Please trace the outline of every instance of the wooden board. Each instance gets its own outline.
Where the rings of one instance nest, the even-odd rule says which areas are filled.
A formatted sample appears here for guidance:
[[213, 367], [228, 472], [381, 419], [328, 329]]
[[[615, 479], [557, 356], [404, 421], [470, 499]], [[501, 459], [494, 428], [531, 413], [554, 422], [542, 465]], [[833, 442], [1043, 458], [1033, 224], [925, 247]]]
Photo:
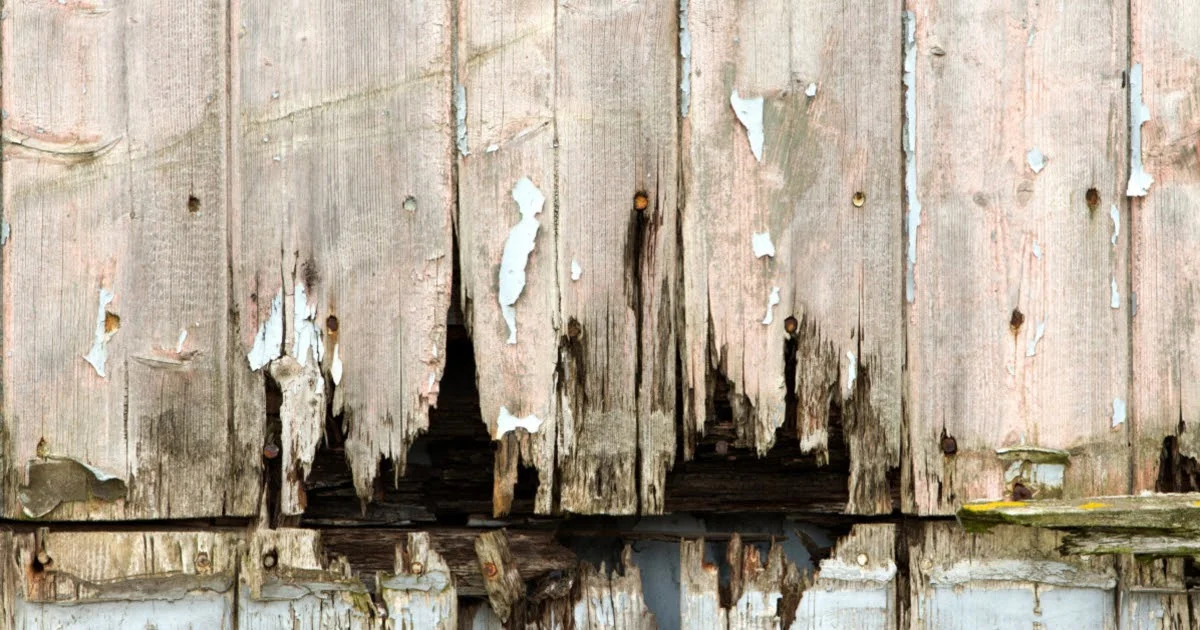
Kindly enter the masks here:
[[[1146, 108], [1150, 118], [1140, 128], [1140, 144], [1131, 148], [1154, 181], [1145, 197], [1132, 198], [1132, 280], [1137, 309], [1132, 321], [1134, 397], [1131, 408], [1133, 423], [1134, 491], [1155, 490], [1159, 475], [1159, 455], [1164, 451], [1163, 438], [1181, 433], [1178, 450], [1186, 457], [1200, 457], [1200, 434], [1194, 426], [1200, 417], [1200, 354], [1194, 350], [1200, 341], [1200, 322], [1193, 315], [1200, 270], [1194, 260], [1195, 235], [1200, 233], [1200, 220], [1194, 210], [1200, 202], [1200, 171], [1197, 166], [1197, 136], [1200, 132], [1200, 12], [1196, 3], [1131, 1], [1131, 61], [1141, 67], [1141, 81], [1131, 92]], [[1169, 474], [1165, 491], [1194, 490], [1198, 487], [1170, 487]]]
[[[1127, 18], [1125, 6], [1102, 0], [1055, 4], [1016, 5], [998, 0], [964, 3], [930, 0], [913, 3], [915, 17], [906, 26], [906, 107], [909, 113], [908, 239], [915, 262], [907, 321], [909, 394], [906, 404], [910, 463], [905, 470], [905, 510], [925, 514], [949, 513], [962, 501], [1012, 495], [1020, 477], [1004, 478], [1010, 466], [994, 452], [1001, 447], [1046, 447], [1071, 451], [1058, 491], [1068, 497], [1125, 493], [1129, 487], [1128, 421], [1114, 413], [1114, 402], [1129, 400], [1129, 295], [1126, 240], [1111, 241], [1119, 226], [1127, 224], [1124, 202], [1128, 103], [1123, 83], [1127, 60]], [[1110, 209], [1118, 207], [1116, 226]]]
[[798, 630], [807, 628], [836, 630], [899, 629], [901, 605], [897, 593], [898, 578], [903, 578], [895, 562], [896, 526], [889, 524], [861, 524], [854, 526], [849, 535], [838, 541], [831, 557], [821, 561], [818, 571], [801, 595], [792, 628]]
[[713, 383], [727, 381], [740, 443], [764, 452], [772, 446], [794, 396], [796, 435], [805, 451], [828, 457], [830, 403], [843, 407], [851, 456], [850, 513], [884, 513], [892, 511], [886, 473], [900, 464], [902, 338], [900, 249], [902, 245], [899, 81], [901, 56], [896, 41], [879, 35], [895, 30], [902, 3], [896, 0], [875, 0], [835, 7], [817, 0], [753, 6], [732, 0], [693, 0], [686, 4], [685, 101], [683, 125], [685, 209], [682, 226], [685, 304], [684, 357], [685, 446], [689, 454], [713, 409]]
[[[251, 458], [228, 421], [226, 209], [227, 113], [225, 3], [208, 0], [186, 5], [168, 2], [40, 2], [9, 5], [3, 20], [3, 224], [3, 381], [6, 439], [4, 516], [59, 519], [176, 518], [250, 513], [257, 490], [257, 476], [236, 463]], [[85, 504], [89, 486], [113, 478], [102, 499]], [[43, 465], [26, 473], [34, 459]]]
[[[330, 395], [330, 409], [343, 420], [347, 453], [360, 499], [370, 497], [380, 458], [391, 458], [402, 473], [408, 446], [428, 424], [428, 407], [436, 403], [445, 354], [445, 333], [452, 265], [452, 116], [450, 104], [453, 19], [449, 0], [415, 2], [307, 4], [297, 7], [255, 2], [238, 3], [234, 70], [237, 168], [232, 216], [232, 305], [236, 315], [236, 341], [230, 364], [236, 378], [236, 424], [264, 427], [266, 418], [261, 369], [284, 354], [306, 367], [319, 360], [321, 378], [308, 379]], [[297, 514], [305, 503], [300, 487], [324, 427], [324, 412], [282, 418], [284, 435], [261, 438], [280, 447], [284, 481], [296, 489], [283, 495], [282, 513]]]
[[[556, 243], [557, 220], [554, 107], [555, 1], [551, 0], [469, 0], [459, 4], [457, 54], [456, 114], [459, 126], [458, 213], [457, 228], [463, 311], [474, 346], [480, 410], [492, 436], [507, 442], [497, 453], [493, 499], [496, 515], [509, 512], [522, 442], [527, 455], [525, 464], [536, 467], [539, 477], [538, 512], [552, 512], [556, 470], [554, 449], [558, 426], [559, 393], [556, 385], [561, 331]], [[545, 197], [539, 213], [525, 220], [513, 191], [523, 177]], [[517, 249], [526, 230], [535, 230], [526, 260], [514, 249], [512, 266], [502, 268], [510, 241]], [[502, 281], [507, 288], [504, 297], [511, 301], [516, 334], [512, 344], [500, 301]], [[531, 423], [518, 430], [511, 422], [532, 416]]]

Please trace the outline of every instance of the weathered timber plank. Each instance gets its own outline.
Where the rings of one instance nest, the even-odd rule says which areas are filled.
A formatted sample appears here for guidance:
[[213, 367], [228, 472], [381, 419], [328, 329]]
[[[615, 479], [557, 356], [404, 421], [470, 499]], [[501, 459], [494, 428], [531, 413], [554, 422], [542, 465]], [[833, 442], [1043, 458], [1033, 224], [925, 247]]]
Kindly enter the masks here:
[[1062, 557], [1057, 550], [1062, 536], [1054, 532], [1020, 527], [999, 527], [985, 534], [968, 534], [952, 521], [918, 522], [908, 529], [909, 590], [908, 627], [962, 629], [1012, 627], [1079, 628], [1117, 628], [1117, 576], [1111, 559]]
[[806, 628], [836, 630], [894, 629], [899, 627], [899, 607], [902, 603], [897, 599], [897, 582], [898, 570], [895, 561], [895, 547], [896, 527], [890, 524], [861, 524], [855, 526], [847, 537], [839, 540], [831, 557], [821, 561], [818, 571], [806, 584], [795, 613], [795, 620], [790, 627], [797, 630]]
[[1111, 208], [1124, 202], [1128, 102], [1122, 84], [1127, 52], [1127, 16], [1124, 4], [1095, 0], [1059, 5], [1010, 3], [999, 0], [965, 3], [925, 0], [912, 3], [915, 15], [906, 25], [909, 265], [915, 263], [908, 287], [909, 464], [905, 469], [905, 509], [923, 514], [949, 513], [964, 500], [1042, 493], [1024, 484], [1020, 462], [1003, 462], [994, 451], [1001, 447], [1032, 446], [1070, 450], [1070, 464], [1059, 475], [1063, 497], [1128, 493], [1129, 469], [1125, 422], [1114, 412], [1113, 401], [1129, 399], [1129, 294], [1125, 240], [1115, 245]]
[[1184, 561], [1179, 558], [1158, 559], [1138, 558], [1126, 555], [1116, 559], [1119, 576], [1119, 627], [1123, 629], [1149, 630], [1154, 629], [1184, 629], [1196, 627], [1189, 605], [1189, 595], [1184, 574]]
[[[58, 519], [181, 518], [251, 513], [258, 475], [240, 463], [252, 456], [229, 428], [227, 406], [226, 124], [226, 3], [213, 0], [185, 4], [145, 0], [112, 6], [106, 3], [21, 3], [6, 7], [3, 31], [3, 226], [3, 383], [6, 435], [4, 516]], [[106, 489], [96, 487], [106, 476], [114, 478]], [[36, 459], [43, 465], [27, 473], [26, 466]], [[71, 459], [95, 468], [85, 473]]]
[[[1164, 437], [1182, 432], [1179, 449], [1186, 457], [1200, 457], [1200, 438], [1192, 427], [1200, 418], [1200, 354], [1195, 346], [1200, 338], [1200, 322], [1193, 315], [1200, 272], [1193, 260], [1196, 235], [1200, 233], [1200, 219], [1194, 211], [1200, 203], [1200, 184], [1196, 138], [1200, 128], [1200, 6], [1190, 2], [1131, 0], [1131, 61], [1140, 71], [1140, 81], [1130, 84], [1130, 104], [1144, 105], [1150, 118], [1140, 125], [1140, 143], [1132, 148], [1154, 181], [1145, 197], [1131, 197], [1132, 227], [1130, 238], [1133, 247], [1132, 280], [1136, 310], [1133, 319], [1133, 374], [1132, 435], [1135, 491], [1156, 489]], [[1186, 488], [1163, 487], [1159, 490], [1182, 490]]]
[[[286, 354], [304, 367], [319, 362], [323, 378], [309, 381], [332, 392], [331, 409], [343, 417], [348, 457], [359, 498], [369, 498], [380, 458], [391, 458], [402, 473], [409, 444], [427, 426], [429, 406], [436, 403], [445, 353], [445, 326], [450, 294], [452, 197], [451, 40], [453, 21], [449, 0], [413, 2], [307, 4], [240, 3], [235, 63], [237, 168], [234, 181], [232, 302], [237, 318], [233, 372], [236, 376], [235, 421], [239, 426], [265, 424], [262, 376], [251, 371]], [[264, 436], [267, 441], [281, 440], [284, 483], [296, 488], [281, 495], [283, 514], [299, 513], [305, 502], [300, 486], [310, 466], [325, 414], [313, 412], [281, 418], [285, 436]]]
[[[558, 284], [561, 288], [561, 417], [557, 443], [562, 509], [569, 512], [620, 514], [663, 511], [664, 475], [675, 453], [675, 328], [679, 255], [677, 245], [677, 176], [678, 161], [676, 72], [678, 37], [677, 5], [673, 2], [634, 3], [588, 0], [558, 5], [556, 28], [556, 87], [558, 240], [556, 244]], [[582, 269], [577, 280], [572, 280], [572, 263]]]
[[901, 311], [901, 201], [899, 43], [881, 34], [898, 30], [901, 2], [878, 0], [833, 6], [816, 0], [754, 6], [731, 0], [693, 0], [686, 5], [684, 100], [683, 131], [686, 199], [682, 231], [685, 275], [684, 386], [686, 447], [689, 455], [712, 409], [712, 381], [727, 380], [740, 442], [765, 453], [788, 414], [788, 395], [796, 396], [796, 435], [804, 450], [827, 458], [830, 403], [844, 406], [851, 460], [849, 510], [855, 513], [891, 512], [886, 470], [899, 466], [903, 345]]
[[518, 568], [519, 563], [512, 554], [506, 532], [502, 529], [483, 533], [476, 537], [474, 544], [480, 570], [483, 576], [490, 604], [502, 621], [513, 626], [522, 625], [524, 621], [526, 586], [520, 575]]
[[458, 600], [451, 570], [444, 558], [431, 548], [429, 534], [422, 532], [409, 533], [406, 544], [397, 545], [394, 571], [393, 575], [383, 576], [380, 585], [381, 595], [394, 628], [427, 628], [431, 630], [458, 630]]
[[[480, 408], [492, 437], [515, 443], [497, 451], [494, 510], [497, 515], [510, 511], [520, 450], [526, 452], [526, 464], [537, 468], [540, 481], [537, 511], [551, 512], [555, 474], [554, 447], [558, 425], [558, 393], [555, 382], [560, 334], [556, 236], [554, 124], [554, 0], [467, 0], [459, 4], [458, 68], [456, 102], [459, 131], [459, 198], [457, 227], [463, 311], [479, 359], [476, 364]], [[544, 198], [540, 206], [526, 209], [516, 184], [524, 177]], [[505, 319], [503, 301], [510, 307], [515, 336]], [[515, 426], [516, 419], [527, 419], [523, 429]]]
[[[621, 567], [613, 567], [611, 573], [603, 564], [598, 568], [583, 563], [579, 570], [579, 595], [573, 599], [572, 617], [575, 629], [584, 630], [618, 629], [623, 630], [654, 630], [657, 626], [655, 616], [648, 610], [643, 593], [641, 572], [632, 559], [632, 548], [627, 545], [622, 552]], [[556, 618], [551, 612], [553, 603], [543, 606], [539, 622], [542, 628], [556, 628], [565, 625], [560, 617]]]
[[982, 529], [998, 524], [1009, 524], [1062, 529], [1128, 530], [1137, 533], [1151, 533], [1155, 530], [1174, 530], [1181, 534], [1200, 531], [1200, 493], [1097, 497], [1073, 500], [1017, 501], [983, 501], [964, 504], [958, 511], [958, 518], [968, 529]]

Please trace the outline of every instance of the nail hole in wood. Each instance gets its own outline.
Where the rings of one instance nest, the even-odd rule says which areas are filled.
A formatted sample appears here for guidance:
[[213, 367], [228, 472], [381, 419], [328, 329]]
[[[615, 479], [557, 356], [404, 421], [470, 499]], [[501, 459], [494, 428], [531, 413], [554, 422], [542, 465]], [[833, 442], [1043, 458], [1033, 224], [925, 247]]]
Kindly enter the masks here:
[[188, 197], [187, 206], [189, 213], [197, 213], [200, 209], [200, 200], [196, 196], [192, 195]]
[[784, 326], [785, 332], [789, 335], [794, 335], [796, 332], [798, 327], [798, 323], [797, 319], [793, 316], [788, 316], [784, 321]]
[[410, 195], [403, 200], [403, 207], [405, 211], [414, 212], [417, 208], [417, 203], [416, 198]]
[[1015, 335], [1019, 331], [1025, 320], [1023, 313], [1018, 308], [1014, 308], [1011, 315], [1009, 324], [1012, 331]]
[[852, 204], [856, 207], [862, 208], [865, 203], [866, 199], [865, 193], [860, 191], [855, 193], [852, 198]]
[[1089, 188], [1086, 193], [1086, 201], [1090, 210], [1096, 210], [1100, 203], [1100, 196], [1096, 188]]
[[339, 328], [339, 322], [337, 317], [333, 315], [327, 316], [326, 325], [327, 329], [331, 332], [337, 332]]
[[1020, 482], [1018, 482], [1013, 484], [1012, 497], [1013, 501], [1023, 501], [1030, 500], [1033, 495], [1032, 490]]
[[278, 554], [275, 549], [271, 549], [262, 556], [262, 563], [263, 567], [269, 570], [274, 569], [277, 564], [277, 558]]

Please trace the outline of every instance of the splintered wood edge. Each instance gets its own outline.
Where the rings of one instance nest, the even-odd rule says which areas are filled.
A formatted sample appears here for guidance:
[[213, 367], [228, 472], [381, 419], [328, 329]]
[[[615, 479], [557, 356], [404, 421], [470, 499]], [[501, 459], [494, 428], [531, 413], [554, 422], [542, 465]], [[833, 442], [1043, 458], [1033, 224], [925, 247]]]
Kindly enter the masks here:
[[969, 531], [977, 532], [985, 531], [996, 525], [1007, 524], [1056, 529], [1100, 529], [1148, 532], [1160, 531], [1185, 533], [1191, 536], [1200, 534], [1200, 493], [1181, 494], [1154, 494], [1095, 497], [1070, 500], [1009, 501], [1003, 500], [968, 502], [959, 509], [956, 516], [960, 524]]

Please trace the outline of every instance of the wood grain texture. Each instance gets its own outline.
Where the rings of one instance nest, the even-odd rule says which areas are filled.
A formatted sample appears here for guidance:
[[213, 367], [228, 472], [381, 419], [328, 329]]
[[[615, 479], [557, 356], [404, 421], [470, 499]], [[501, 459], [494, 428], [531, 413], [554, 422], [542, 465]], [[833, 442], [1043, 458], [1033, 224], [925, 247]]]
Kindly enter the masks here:
[[395, 628], [427, 628], [431, 630], [458, 630], [458, 599], [451, 570], [444, 558], [431, 547], [430, 535], [423, 532], [409, 533], [406, 543], [396, 546], [394, 574], [384, 579], [380, 585], [381, 597], [389, 612], [390, 622]]
[[[452, 264], [452, 153], [451, 72], [453, 19], [449, 0], [409, 2], [306, 4], [302, 6], [255, 2], [235, 3], [236, 165], [232, 219], [232, 304], [237, 316], [233, 374], [237, 375], [235, 421], [239, 426], [264, 424], [263, 377], [251, 371], [247, 358], [259, 340], [270, 340], [273, 300], [280, 299], [283, 329], [282, 352], [302, 363], [318, 358], [332, 393], [332, 412], [341, 415], [357, 493], [363, 500], [370, 496], [380, 458], [393, 459], [397, 473], [403, 472], [407, 448], [428, 423], [428, 407], [436, 403], [445, 354], [445, 331]], [[282, 353], [270, 347], [255, 356], [272, 360]]]
[[250, 513], [257, 490], [257, 476], [236, 463], [248, 456], [228, 422], [227, 391], [226, 133], [227, 118], [225, 3], [205, 0], [185, 5], [167, 2], [35, 2], [10, 5], [0, 26], [3, 36], [3, 227], [3, 401], [6, 436], [4, 517], [23, 516], [16, 488], [26, 482], [26, 463], [44, 456], [72, 458], [124, 482], [128, 490], [110, 501], [69, 502], [45, 515], [48, 519], [178, 518]]
[[860, 524], [854, 526], [849, 535], [839, 540], [831, 557], [821, 561], [818, 571], [808, 582], [801, 596], [791, 629], [859, 630], [899, 628], [901, 603], [898, 599], [897, 582], [901, 576], [895, 561], [896, 527], [890, 524]]
[[[671, 78], [676, 75], [678, 36], [677, 4], [670, 2], [637, 3], [585, 0], [558, 4], [556, 28], [556, 87], [558, 239], [556, 245], [564, 344], [560, 351], [561, 418], [557, 442], [562, 511], [582, 513], [630, 514], [639, 510], [655, 514], [663, 510], [665, 470], [675, 458], [675, 328], [679, 255], [677, 247], [677, 90]], [[577, 280], [571, 280], [571, 263], [577, 261], [583, 272]]]
[[909, 578], [908, 627], [923, 628], [971, 629], [985, 627], [1026, 627], [1117, 628], [1116, 605], [1117, 574], [1111, 558], [1062, 557], [1057, 550], [1062, 534], [1021, 527], [1000, 527], [986, 534], [968, 534], [951, 521], [917, 523], [907, 530]]
[[1200, 220], [1193, 211], [1200, 203], [1200, 172], [1197, 155], [1200, 123], [1200, 6], [1189, 2], [1152, 2], [1131, 0], [1131, 62], [1142, 65], [1142, 98], [1151, 115], [1142, 127], [1141, 146], [1136, 148], [1154, 181], [1146, 197], [1132, 198], [1132, 279], [1137, 308], [1133, 321], [1133, 423], [1134, 491], [1155, 490], [1164, 437], [1180, 433], [1179, 450], [1188, 457], [1200, 457], [1200, 438], [1193, 426], [1200, 417], [1200, 354], [1194, 350], [1200, 341], [1200, 323], [1194, 315], [1200, 272], [1194, 254], [1195, 235], [1200, 234]]
[[[492, 436], [511, 442], [497, 452], [494, 509], [497, 515], [509, 512], [520, 452], [525, 452], [525, 464], [536, 467], [540, 481], [537, 508], [542, 514], [552, 511], [556, 469], [554, 447], [557, 438], [559, 397], [556, 382], [560, 336], [565, 335], [560, 324], [556, 240], [554, 89], [555, 0], [466, 0], [459, 3], [457, 80], [462, 90], [457, 113], [465, 138], [465, 147], [460, 147], [457, 228], [463, 311], [474, 345], [480, 410]], [[510, 333], [501, 312], [498, 272], [511, 231], [522, 218], [512, 190], [524, 176], [548, 199], [536, 219], [540, 223], [528, 261], [524, 264], [525, 284], [515, 302], [516, 344], [507, 343]], [[523, 429], [501, 436], [499, 424], [502, 409], [515, 418], [533, 416], [542, 422], [532, 435]]]
[[[655, 630], [657, 626], [654, 615], [649, 611], [643, 594], [642, 577], [638, 566], [633, 563], [631, 547], [627, 545], [622, 552], [621, 567], [613, 567], [611, 573], [603, 564], [598, 568], [584, 563], [580, 568], [578, 595], [573, 598], [572, 620], [576, 629], [583, 630], [619, 629], [624, 630]], [[539, 620], [542, 628], [564, 627], [565, 623], [546, 613], [549, 606], [545, 606]]]
[[908, 436], [911, 461], [905, 470], [905, 510], [925, 514], [948, 513], [962, 501], [1011, 495], [1020, 478], [1005, 480], [1005, 465], [994, 452], [999, 447], [1036, 446], [1070, 450], [1062, 491], [1068, 498], [1128, 492], [1127, 422], [1114, 425], [1113, 399], [1129, 400], [1129, 292], [1125, 240], [1114, 246], [1111, 207], [1124, 201], [1128, 102], [1122, 83], [1128, 56], [1126, 5], [1102, 0], [1056, 5], [989, 1], [964, 4], [930, 0], [914, 2], [915, 26], [912, 42], [911, 137], [909, 212], [919, 211], [919, 226], [908, 220], [915, 258], [913, 299], [908, 308]]
[[475, 541], [475, 549], [490, 604], [500, 619], [507, 624], [518, 626], [523, 624], [525, 619], [525, 603], [526, 585], [520, 576], [518, 564], [509, 546], [508, 536], [504, 530], [495, 530], [480, 534]]
[[[690, 45], [690, 106], [683, 121], [685, 206], [682, 229], [686, 299], [684, 341], [685, 448], [689, 454], [713, 409], [713, 382], [727, 380], [740, 443], [767, 452], [795, 402], [795, 434], [804, 450], [827, 458], [830, 404], [844, 407], [851, 453], [850, 513], [891, 512], [886, 472], [900, 464], [902, 335], [900, 246], [901, 235], [900, 87], [901, 55], [896, 41], [880, 35], [897, 30], [901, 4], [898, 0], [877, 0], [835, 6], [814, 0], [755, 6], [733, 0], [693, 0], [686, 5]], [[761, 160], [754, 154], [749, 128], [730, 103], [736, 99], [761, 99]]]

